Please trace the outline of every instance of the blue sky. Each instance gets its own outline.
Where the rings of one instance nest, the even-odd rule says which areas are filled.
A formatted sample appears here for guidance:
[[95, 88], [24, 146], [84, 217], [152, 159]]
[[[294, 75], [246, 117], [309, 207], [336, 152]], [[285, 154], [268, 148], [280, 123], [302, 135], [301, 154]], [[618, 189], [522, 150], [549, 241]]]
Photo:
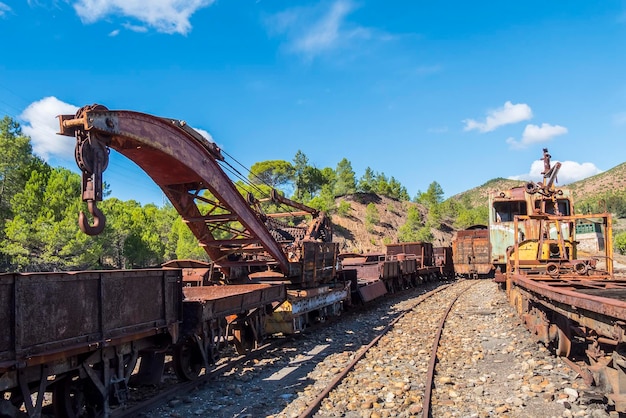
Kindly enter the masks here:
[[[538, 180], [542, 147], [548, 147], [554, 160], [564, 163], [558, 181], [563, 184], [612, 168], [626, 160], [626, 2], [622, 1], [416, 1], [370, 1], [186, 0], [0, 0], [0, 34], [5, 51], [0, 61], [0, 114], [16, 118], [33, 140], [35, 151], [53, 165], [76, 169], [73, 160], [73, 140], [58, 136], [55, 116], [92, 103], [180, 119], [209, 133], [218, 145], [247, 167], [258, 161], [280, 159], [291, 161], [300, 149], [317, 168], [333, 167], [345, 156], [359, 178], [368, 166], [400, 181], [412, 197], [437, 180], [448, 197], [500, 176]], [[122, 156], [114, 155], [104, 175], [115, 197], [162, 204], [163, 196], [150, 179]]]

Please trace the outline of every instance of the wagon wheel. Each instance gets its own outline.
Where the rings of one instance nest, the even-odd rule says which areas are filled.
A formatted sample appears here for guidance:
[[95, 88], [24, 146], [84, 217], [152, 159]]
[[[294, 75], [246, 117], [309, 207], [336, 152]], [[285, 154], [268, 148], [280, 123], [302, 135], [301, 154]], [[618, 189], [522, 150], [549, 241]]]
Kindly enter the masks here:
[[76, 418], [83, 417], [97, 418], [105, 416], [104, 410], [103, 399], [95, 387], [86, 380], [82, 380], [77, 376], [70, 376], [68, 375], [55, 383], [53, 390], [53, 401], [54, 415], [58, 417]]
[[175, 346], [174, 353], [174, 369], [176, 374], [179, 379], [188, 381], [195, 380], [199, 377], [201, 371], [204, 366], [204, 362], [202, 354], [198, 345], [193, 339], [187, 339], [186, 341]]

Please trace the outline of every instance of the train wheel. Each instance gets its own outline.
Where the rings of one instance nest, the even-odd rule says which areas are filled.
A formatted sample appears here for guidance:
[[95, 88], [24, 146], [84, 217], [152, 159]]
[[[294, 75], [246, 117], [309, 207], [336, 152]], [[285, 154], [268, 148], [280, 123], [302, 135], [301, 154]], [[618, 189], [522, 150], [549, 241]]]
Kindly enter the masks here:
[[202, 354], [196, 342], [189, 338], [188, 340], [180, 344], [176, 345], [174, 352], [174, 370], [179, 379], [184, 380], [196, 380], [199, 376], [201, 371], [204, 366], [204, 362]]
[[104, 417], [104, 406], [100, 395], [95, 387], [84, 380], [82, 380], [77, 376], [68, 376], [61, 379], [54, 385], [53, 392], [53, 407], [55, 416], [60, 417], [75, 418], [86, 417], [95, 418]]

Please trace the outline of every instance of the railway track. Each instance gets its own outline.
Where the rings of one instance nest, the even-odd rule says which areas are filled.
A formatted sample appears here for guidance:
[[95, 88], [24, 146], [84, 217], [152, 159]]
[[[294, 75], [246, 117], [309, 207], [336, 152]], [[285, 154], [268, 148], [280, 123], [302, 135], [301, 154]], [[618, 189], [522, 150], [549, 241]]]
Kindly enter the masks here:
[[331, 324], [320, 324], [299, 335], [275, 339], [245, 356], [238, 356], [234, 351], [220, 359], [215, 367], [195, 381], [181, 384], [169, 372], [159, 387], [135, 389], [127, 408], [113, 411], [112, 417], [140, 417], [171, 418], [202, 416], [221, 418], [250, 418], [261, 416], [276, 418], [317, 417], [378, 418], [388, 416], [405, 417], [504, 416], [515, 417], [538, 416], [562, 416], [567, 408], [575, 416], [607, 417], [603, 404], [585, 405], [581, 401], [591, 389], [559, 359], [531, 337], [492, 280], [462, 280], [450, 283], [432, 283], [423, 288], [408, 289], [355, 311], [347, 312]]
[[[319, 363], [333, 363], [339, 365], [350, 360], [351, 352], [371, 342], [392, 318], [398, 318], [413, 299], [433, 288], [441, 289], [446, 286], [437, 282], [422, 287], [408, 289], [369, 305], [345, 313], [332, 323], [320, 324], [298, 335], [269, 340], [269, 343], [247, 355], [221, 359], [215, 368], [197, 380], [160, 389], [158, 395], [145, 391], [146, 400], [137, 399], [124, 410], [116, 411], [115, 417], [137, 416], [140, 411], [147, 417], [162, 417], [199, 415], [206, 414], [217, 417], [244, 417], [267, 416], [278, 412], [294, 401], [298, 404], [297, 396], [287, 393], [304, 390], [309, 377]], [[356, 334], [356, 326], [368, 328]], [[141, 398], [142, 394], [137, 394], [135, 398]]]
[[[432, 346], [428, 370], [425, 377], [420, 372], [415, 377], [424, 382], [418, 387], [423, 387], [423, 391], [418, 390], [413, 393], [409, 391], [411, 378], [406, 375], [394, 382], [393, 376], [378, 375], [374, 367], [373, 377], [379, 379], [381, 385], [395, 387], [397, 391], [387, 392], [391, 394], [385, 398], [385, 403], [393, 404], [399, 401], [408, 407], [412, 415], [422, 411], [425, 417], [430, 416], [430, 400], [439, 342], [447, 317], [458, 297], [476, 283], [463, 281], [452, 285], [446, 285], [435, 289], [417, 298], [413, 305], [406, 309], [389, 323], [368, 345], [361, 349], [351, 362], [327, 385], [306, 410], [300, 414], [300, 418], [311, 417], [322, 407], [322, 403], [329, 397], [334, 396], [341, 397], [343, 391], [338, 388], [336, 393], [332, 393], [341, 382], [371, 350], [386, 350], [385, 345], [377, 348], [377, 343], [398, 325], [400, 332], [404, 333], [401, 327], [410, 322], [421, 324], [411, 330], [412, 334], [423, 336], [432, 341]], [[429, 317], [428, 321], [420, 321], [416, 316]], [[427, 315], [419, 315], [424, 309], [428, 309]], [[448, 304], [442, 303], [449, 299], [452, 294], [452, 301]], [[419, 349], [417, 355], [424, 350], [418, 346], [412, 349]], [[441, 318], [437, 324], [432, 320], [437, 318]], [[421, 407], [418, 399], [422, 398]], [[360, 366], [367, 370], [368, 366]], [[425, 346], [429, 342], [424, 341]]]
[[325, 369], [329, 377], [324, 380], [324, 372], [308, 375], [314, 382], [299, 392], [299, 396], [273, 417], [376, 417], [393, 416], [405, 417], [500, 416], [522, 417], [531, 416], [562, 416], [564, 410], [597, 412], [595, 416], [606, 416], [600, 405], [578, 405], [570, 394], [582, 397], [589, 388], [564, 364], [540, 344], [534, 342], [530, 335], [519, 323], [503, 296], [492, 281], [481, 280], [458, 282], [404, 302], [401, 315], [389, 320], [368, 343], [350, 357], [350, 361], [340, 367]]

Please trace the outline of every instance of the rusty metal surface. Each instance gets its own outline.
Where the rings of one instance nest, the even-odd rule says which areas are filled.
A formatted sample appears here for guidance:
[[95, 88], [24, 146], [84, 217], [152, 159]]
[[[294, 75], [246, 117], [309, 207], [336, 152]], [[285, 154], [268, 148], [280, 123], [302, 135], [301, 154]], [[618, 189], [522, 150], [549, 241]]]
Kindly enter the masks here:
[[[336, 276], [336, 262], [338, 250], [338, 244], [329, 242], [304, 241], [298, 244], [302, 251], [302, 270], [300, 278], [300, 284], [305, 287], [311, 287], [328, 282]], [[298, 284], [298, 280], [294, 279], [293, 282]]]
[[[88, 132], [93, 135], [99, 135], [107, 145], [133, 161], [143, 169], [161, 188], [184, 219], [188, 220], [188, 225], [212, 260], [217, 261], [227, 256], [228, 252], [212, 243], [217, 240], [208, 226], [209, 219], [205, 219], [195, 202], [194, 192], [206, 189], [219, 200], [218, 208], [235, 216], [243, 229], [230, 230], [233, 239], [243, 239], [257, 238], [259, 242], [276, 261], [284, 273], [288, 273], [289, 265], [283, 250], [273, 238], [265, 226], [218, 164], [221, 157], [218, 147], [210, 143], [182, 122], [129, 111], [105, 111], [98, 108], [85, 111], [80, 118], [72, 119], [71, 114], [60, 118], [61, 134], [71, 136], [78, 132]], [[230, 228], [226, 222], [216, 222], [219, 228]]]
[[202, 316], [202, 320], [207, 320], [224, 317], [229, 315], [243, 313], [256, 308], [263, 308], [267, 305], [273, 302], [280, 302], [286, 300], [286, 286], [279, 284], [245, 284], [243, 285], [213, 286], [191, 286], [183, 288], [184, 300], [183, 304], [194, 304], [200, 307], [197, 314]]
[[457, 237], [453, 240], [452, 255], [455, 272], [462, 275], [480, 274], [485, 275], [489, 273], [493, 267], [491, 260], [489, 230], [485, 228], [477, 228], [473, 228], [457, 232]]
[[4, 361], [12, 360], [14, 355], [13, 349], [14, 333], [15, 328], [13, 324], [15, 324], [14, 317], [14, 289], [15, 275], [11, 274], [0, 274], [0, 323], [2, 327], [2, 332], [0, 332], [0, 364]]
[[383, 281], [378, 279], [373, 280], [364, 280], [359, 282], [358, 292], [363, 302], [366, 303], [386, 294], [387, 293], [387, 289]]
[[356, 270], [358, 279], [375, 280], [380, 277], [379, 262], [379, 257], [385, 257], [381, 254], [370, 254], [362, 255], [344, 254], [339, 256], [342, 260], [342, 265], [345, 267]]
[[396, 278], [400, 276], [400, 265], [398, 260], [386, 260], [381, 262], [379, 266], [380, 270], [380, 277], [384, 280], [388, 280]]
[[626, 280], [596, 280], [576, 278], [567, 278], [553, 279], [547, 278], [540, 280], [519, 274], [512, 274], [511, 279], [514, 284], [551, 300], [591, 312], [607, 316], [622, 321], [626, 321], [626, 302], [624, 298], [626, 291]]
[[[98, 234], [104, 226], [104, 216], [94, 204], [101, 199], [102, 172], [107, 168], [104, 158], [111, 147], [133, 161], [147, 173], [163, 191], [205, 250], [216, 267], [231, 281], [245, 281], [249, 276], [267, 267], [280, 272], [295, 283], [301, 281], [307, 285], [328, 281], [329, 274], [334, 274], [335, 252], [332, 262], [326, 263], [326, 256], [321, 261], [327, 264], [321, 269], [310, 269], [301, 265], [311, 261], [304, 258], [294, 258], [292, 254], [307, 255], [302, 252], [292, 253], [291, 245], [296, 242], [312, 240], [331, 244], [332, 240], [332, 225], [324, 213], [285, 198], [273, 191], [269, 199], [299, 209], [313, 217], [305, 227], [290, 227], [265, 214], [259, 200], [251, 196], [244, 198], [219, 163], [226, 164], [220, 149], [182, 121], [127, 111], [110, 111], [100, 104], [80, 108], [76, 115], [59, 115], [60, 134], [77, 137], [76, 160], [83, 173], [83, 196], [94, 219], [94, 225], [89, 225], [82, 214], [80, 218], [81, 229], [88, 234]], [[276, 216], [293, 216], [293, 212], [286, 210]]]
[[404, 259], [398, 260], [399, 262], [400, 271], [403, 275], [407, 275], [409, 276], [415, 274], [417, 271], [417, 259], [413, 258], [407, 258], [409, 259]]
[[452, 247], [434, 247], [433, 250], [434, 257], [434, 261], [436, 266], [452, 266], [453, 260], [453, 256]]
[[400, 254], [404, 254], [416, 256], [418, 261], [418, 268], [426, 266], [433, 266], [433, 244], [426, 242], [406, 242], [408, 243], [386, 244], [386, 256], [396, 256]]
[[[150, 334], [165, 333], [171, 325], [178, 323], [180, 316], [181, 285], [180, 272], [176, 270], [153, 270], [15, 274], [2, 277], [0, 283], [0, 301], [4, 301], [0, 311], [6, 327], [0, 343], [0, 359], [35, 362], [34, 357], [58, 357], [59, 353], [87, 351], [108, 345], [112, 341], [129, 341]], [[14, 307], [14, 314], [8, 317], [4, 306]]]

